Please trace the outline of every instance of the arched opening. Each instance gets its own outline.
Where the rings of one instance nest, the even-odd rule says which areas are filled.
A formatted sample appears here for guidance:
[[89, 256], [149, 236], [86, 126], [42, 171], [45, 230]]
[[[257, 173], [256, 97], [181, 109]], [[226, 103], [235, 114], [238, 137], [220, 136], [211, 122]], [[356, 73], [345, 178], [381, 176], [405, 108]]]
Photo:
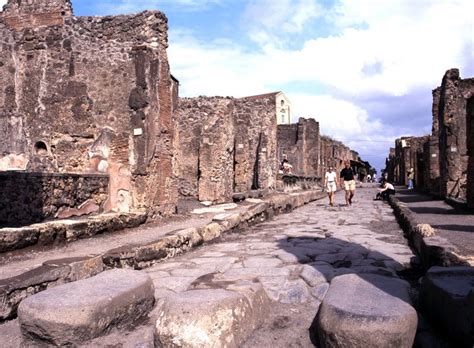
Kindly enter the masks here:
[[39, 156], [46, 156], [48, 153], [47, 145], [42, 141], [37, 141], [34, 146], [35, 154]]

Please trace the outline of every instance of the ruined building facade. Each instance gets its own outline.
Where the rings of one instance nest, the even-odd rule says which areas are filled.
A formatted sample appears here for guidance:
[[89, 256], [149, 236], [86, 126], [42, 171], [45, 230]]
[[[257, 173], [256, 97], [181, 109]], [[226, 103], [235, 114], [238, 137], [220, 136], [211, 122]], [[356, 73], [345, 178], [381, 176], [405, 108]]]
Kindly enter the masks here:
[[277, 139], [278, 145], [278, 154], [281, 161], [285, 155], [293, 168], [293, 172], [298, 175], [307, 176], [321, 176], [320, 164], [321, 148], [321, 143], [319, 123], [312, 119], [308, 119], [300, 118], [297, 124], [278, 125]]
[[[474, 207], [474, 133], [473, 129], [474, 111], [474, 78], [460, 79], [459, 69], [452, 69], [447, 71], [443, 78], [441, 86], [433, 90], [432, 123], [432, 134], [421, 138], [409, 137], [397, 140], [397, 144], [405, 141], [408, 145], [408, 151], [404, 148], [397, 150], [394, 156], [390, 156], [386, 163], [389, 176], [393, 176], [395, 181], [401, 184], [405, 184], [405, 168], [407, 162], [415, 169], [417, 186], [425, 191], [444, 197], [450, 197], [467, 202], [470, 207]], [[412, 158], [416, 151], [416, 160]]]
[[167, 19], [162, 12], [149, 11], [134, 15], [109, 17], [73, 17], [70, 0], [9, 0], [0, 14], [0, 122], [0, 170], [20, 170], [30, 172], [89, 174], [103, 174], [109, 177], [108, 197], [102, 208], [127, 211], [133, 208], [146, 208], [157, 214], [173, 213], [177, 194], [172, 180], [173, 142], [172, 87], [167, 56]]
[[176, 114], [176, 149], [178, 185], [180, 196], [184, 198], [191, 198], [218, 203], [230, 200], [234, 192], [242, 193], [258, 189], [274, 189], [278, 168], [277, 164], [276, 123], [274, 97], [270, 95], [263, 98], [234, 98], [214, 97], [182, 98]]

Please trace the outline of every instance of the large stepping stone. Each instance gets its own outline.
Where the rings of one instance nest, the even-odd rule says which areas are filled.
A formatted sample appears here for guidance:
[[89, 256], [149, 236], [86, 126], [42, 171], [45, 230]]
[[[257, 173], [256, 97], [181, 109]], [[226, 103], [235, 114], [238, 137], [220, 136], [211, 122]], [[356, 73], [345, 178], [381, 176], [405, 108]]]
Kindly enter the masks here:
[[23, 335], [32, 339], [44, 341], [54, 345], [74, 345], [105, 334], [113, 327], [126, 327], [140, 320], [150, 312], [154, 305], [154, 286], [151, 279], [146, 273], [128, 270], [111, 270], [90, 278], [52, 288], [32, 296], [22, 301], [18, 309], [18, 317]]
[[375, 275], [364, 275], [346, 274], [333, 279], [317, 315], [316, 333], [321, 347], [362, 347], [366, 348], [393, 347], [412, 347], [417, 327], [417, 313], [410, 303], [409, 294], [409, 284], [401, 280]]
[[459, 346], [474, 347], [474, 268], [470, 267], [432, 267], [423, 279], [420, 294], [420, 307], [425, 317], [447, 334], [452, 340], [457, 342]]
[[192, 290], [171, 296], [166, 299], [159, 313], [155, 331], [155, 346], [162, 347], [238, 347], [249, 337], [252, 332], [262, 324], [269, 308], [269, 300], [259, 282], [248, 285], [233, 285], [229, 287], [232, 291], [221, 289], [214, 289]]

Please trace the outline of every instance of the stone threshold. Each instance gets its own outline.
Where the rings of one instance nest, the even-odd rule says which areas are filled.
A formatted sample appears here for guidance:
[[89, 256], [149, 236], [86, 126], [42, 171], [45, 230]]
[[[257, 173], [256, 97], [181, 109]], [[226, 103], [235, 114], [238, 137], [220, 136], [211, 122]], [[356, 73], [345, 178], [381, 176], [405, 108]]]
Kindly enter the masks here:
[[418, 254], [425, 270], [427, 270], [431, 267], [436, 266], [440, 266], [444, 267], [465, 265], [463, 266], [474, 266], [474, 260], [470, 260], [462, 255], [458, 254], [458, 249], [446, 239], [440, 236], [435, 235], [434, 229], [428, 224], [426, 224], [422, 221], [418, 221], [414, 215], [406, 205], [392, 195], [389, 199], [389, 203], [393, 209], [398, 222], [405, 234], [405, 236]]
[[94, 235], [122, 230], [126, 228], [131, 228], [136, 227], [146, 222], [147, 218], [147, 213], [143, 211], [138, 211], [129, 213], [116, 213], [112, 212], [73, 219], [63, 219], [38, 223], [23, 227], [13, 228], [0, 228], [0, 253], [17, 250], [31, 246], [40, 246], [66, 244], [80, 239], [93, 237]]
[[16, 318], [18, 306], [22, 300], [34, 294], [55, 286], [91, 277], [109, 269], [118, 268], [125, 268], [142, 269], [190, 250], [203, 244], [217, 241], [222, 234], [241, 230], [264, 221], [275, 215], [287, 212], [311, 202], [325, 197], [325, 193], [320, 190], [309, 190], [301, 192], [286, 194], [275, 194], [260, 200], [254, 200], [239, 213], [222, 213], [216, 214], [211, 222], [196, 228], [179, 229], [169, 233], [153, 242], [125, 246], [113, 249], [97, 255], [86, 255], [82, 257], [57, 260], [51, 260], [44, 262], [41, 266], [11, 278], [0, 279], [0, 323]]

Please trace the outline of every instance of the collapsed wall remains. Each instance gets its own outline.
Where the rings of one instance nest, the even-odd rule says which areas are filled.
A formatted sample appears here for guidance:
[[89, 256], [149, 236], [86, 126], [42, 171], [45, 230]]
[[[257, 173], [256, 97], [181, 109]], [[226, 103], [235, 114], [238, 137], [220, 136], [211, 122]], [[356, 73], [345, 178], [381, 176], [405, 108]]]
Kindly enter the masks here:
[[418, 187], [428, 192], [445, 197], [453, 198], [466, 202], [470, 207], [474, 207], [474, 133], [472, 124], [474, 117], [474, 78], [464, 79], [460, 78], [458, 69], [450, 69], [444, 75], [441, 86], [433, 90], [432, 119], [432, 135], [424, 137], [408, 137], [397, 139], [395, 156], [390, 156], [387, 162], [388, 175], [393, 177], [398, 184], [406, 184], [406, 169], [408, 165], [413, 166], [416, 174], [415, 178]]
[[87, 17], [73, 17], [70, 0], [37, 0], [23, 1], [9, 0], [0, 14], [0, 77], [2, 88], [0, 98], [0, 170], [20, 170], [30, 172], [69, 173], [104, 173], [109, 175], [109, 197], [102, 208], [124, 211], [137, 208], [148, 208], [151, 214], [168, 214], [174, 212], [177, 198], [172, 171], [173, 139], [172, 88], [167, 55], [167, 20], [163, 12], [149, 11], [127, 16]]

